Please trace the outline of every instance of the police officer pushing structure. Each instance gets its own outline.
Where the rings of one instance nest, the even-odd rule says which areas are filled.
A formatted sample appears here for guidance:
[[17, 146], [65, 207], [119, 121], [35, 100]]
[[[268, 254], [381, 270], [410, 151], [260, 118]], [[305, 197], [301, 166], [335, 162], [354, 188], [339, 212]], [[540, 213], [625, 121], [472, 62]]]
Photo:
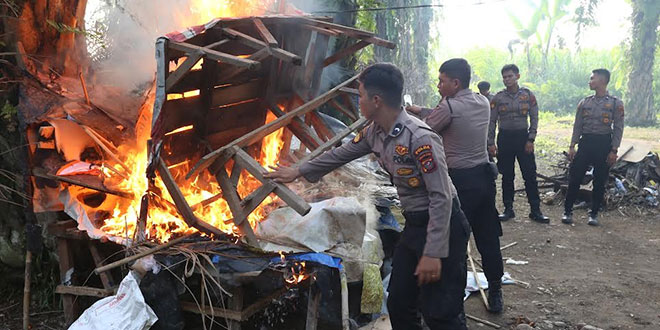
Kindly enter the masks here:
[[[572, 209], [582, 180], [588, 167], [593, 165], [594, 173], [591, 209], [589, 213], [588, 225], [599, 226], [598, 213], [602, 203], [608, 176], [609, 167], [616, 162], [618, 149], [620, 145], [624, 128], [624, 106], [622, 101], [608, 94], [607, 88], [610, 78], [610, 72], [605, 69], [597, 69], [592, 71], [589, 83], [590, 89], [596, 93], [583, 99], [578, 104], [568, 155], [571, 162], [569, 173], [569, 184], [564, 205], [565, 209], [561, 221], [566, 224], [572, 224]], [[576, 153], [575, 144], [580, 145]]]
[[444, 62], [439, 69], [438, 86], [442, 99], [434, 109], [421, 108], [417, 106], [407, 106], [407, 110], [419, 116], [443, 138], [446, 158], [450, 176], [457, 190], [462, 209], [471, 226], [477, 247], [482, 257], [484, 271], [489, 283], [488, 306], [490, 312], [501, 313], [503, 306], [501, 287], [501, 279], [503, 275], [503, 267], [499, 237], [503, 234], [495, 204], [497, 170], [495, 165], [489, 162], [486, 144], [490, 117], [490, 102], [485, 95], [472, 92], [469, 88], [471, 73], [471, 67], [465, 59], [455, 58]]
[[[540, 199], [536, 177], [537, 171], [534, 150], [534, 142], [536, 137], [538, 125], [538, 104], [535, 96], [529, 89], [519, 86], [518, 81], [520, 77], [519, 68], [514, 64], [507, 64], [501, 70], [503, 81], [506, 88], [495, 95], [491, 102], [491, 111], [488, 138], [488, 151], [492, 157], [497, 157], [497, 164], [499, 171], [502, 175], [502, 197], [505, 210], [500, 216], [500, 221], [505, 221], [515, 217], [513, 205], [514, 197], [514, 179], [515, 175], [514, 166], [517, 159], [525, 184], [525, 189], [530, 208], [529, 217], [536, 222], [549, 223], [549, 218], [543, 215], [540, 208]], [[497, 125], [499, 130], [495, 141]]]
[[372, 153], [376, 155], [382, 167], [389, 173], [396, 188], [404, 211], [405, 227], [393, 257], [393, 263], [387, 304], [393, 330], [423, 329], [417, 312], [421, 310], [426, 325], [431, 329], [466, 329], [463, 307], [463, 297], [467, 274], [466, 251], [470, 228], [461, 208], [457, 194], [448, 173], [442, 139], [425, 123], [402, 110], [403, 74], [395, 65], [379, 62], [367, 68], [358, 76], [360, 113], [372, 123], [365, 128], [350, 142], [328, 151], [296, 168], [281, 166], [276, 167], [265, 176], [280, 182], [290, 182], [301, 176], [310, 181], [314, 182], [333, 170], [357, 158]]

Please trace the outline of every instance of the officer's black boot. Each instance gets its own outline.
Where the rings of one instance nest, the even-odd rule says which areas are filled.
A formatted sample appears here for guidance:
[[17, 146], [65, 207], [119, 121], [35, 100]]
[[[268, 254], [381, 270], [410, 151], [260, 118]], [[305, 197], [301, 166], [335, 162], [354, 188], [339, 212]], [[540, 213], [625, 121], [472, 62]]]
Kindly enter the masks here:
[[503, 213], [498, 215], [500, 216], [499, 217], [500, 221], [506, 221], [510, 219], [515, 218], [515, 213], [513, 209], [513, 204], [511, 203], [505, 203], [505, 209]]
[[488, 295], [489, 312], [494, 313], [501, 313], [503, 309], [503, 302], [501, 286], [501, 282], [497, 281], [498, 282], [489, 282]]
[[546, 224], [550, 222], [548, 217], [543, 215], [540, 209], [540, 206], [536, 205], [532, 205], [531, 207], [531, 211], [529, 215], [529, 218], [537, 222]]

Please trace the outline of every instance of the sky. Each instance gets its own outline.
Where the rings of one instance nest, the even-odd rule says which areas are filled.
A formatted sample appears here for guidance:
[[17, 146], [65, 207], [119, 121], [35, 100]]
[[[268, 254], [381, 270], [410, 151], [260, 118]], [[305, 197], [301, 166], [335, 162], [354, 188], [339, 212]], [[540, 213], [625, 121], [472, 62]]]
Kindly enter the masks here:
[[[519, 17], [525, 25], [532, 13], [529, 2], [539, 2], [539, 0], [437, 0], [433, 2], [441, 3], [445, 7], [434, 9], [441, 18], [435, 21], [435, 33], [439, 33], [443, 44], [449, 48], [451, 53], [460, 53], [477, 46], [482, 45], [505, 49], [509, 41], [517, 38], [516, 30], [511, 22], [508, 11]], [[586, 29], [582, 37], [582, 48], [608, 49], [620, 43], [629, 35], [630, 27], [629, 18], [632, 12], [632, 7], [623, 0], [601, 0], [595, 13], [597, 25]], [[567, 47], [574, 48], [576, 25], [569, 20], [573, 14], [576, 6], [575, 4], [568, 8], [569, 13], [557, 27], [557, 31], [567, 42]], [[553, 38], [553, 42], [558, 39]]]

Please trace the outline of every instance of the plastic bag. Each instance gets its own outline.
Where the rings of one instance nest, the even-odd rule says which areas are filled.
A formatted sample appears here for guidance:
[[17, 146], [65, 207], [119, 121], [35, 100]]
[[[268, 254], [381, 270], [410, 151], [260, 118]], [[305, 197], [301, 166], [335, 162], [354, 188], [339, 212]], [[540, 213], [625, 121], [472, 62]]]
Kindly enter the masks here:
[[145, 330], [150, 328], [158, 319], [152, 309], [145, 303], [144, 298], [139, 288], [139, 275], [132, 270], [122, 281], [116, 295], [104, 298], [98, 301], [86, 310], [82, 314], [69, 328], [69, 330]]

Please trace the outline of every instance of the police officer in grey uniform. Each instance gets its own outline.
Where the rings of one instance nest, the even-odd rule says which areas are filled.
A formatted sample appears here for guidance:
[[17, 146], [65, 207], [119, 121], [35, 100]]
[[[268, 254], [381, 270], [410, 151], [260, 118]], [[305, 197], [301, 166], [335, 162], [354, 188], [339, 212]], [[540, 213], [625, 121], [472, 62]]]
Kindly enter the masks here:
[[491, 84], [487, 81], [480, 81], [477, 85], [480, 94], [486, 97], [488, 100], [490, 102], [494, 96], [490, 91]]
[[[506, 89], [499, 92], [492, 98], [488, 142], [488, 149], [490, 154], [498, 159], [497, 165], [502, 177], [502, 196], [505, 209], [504, 213], [500, 216], [500, 220], [505, 221], [515, 217], [513, 207], [514, 191], [515, 161], [517, 158], [525, 183], [525, 189], [531, 211], [529, 216], [532, 220], [542, 223], [549, 223], [549, 218], [543, 215], [540, 209], [540, 199], [536, 175], [536, 166], [534, 152], [534, 142], [537, 133], [538, 119], [538, 106], [534, 94], [528, 89], [517, 85], [520, 76], [518, 67], [512, 63], [503, 67], [501, 72]], [[498, 124], [497, 147], [495, 143], [495, 131]]]
[[484, 271], [489, 283], [489, 312], [500, 313], [503, 308], [501, 288], [501, 279], [503, 275], [503, 267], [499, 237], [503, 234], [495, 203], [497, 170], [495, 165], [489, 162], [486, 144], [490, 114], [490, 103], [485, 96], [472, 92], [469, 88], [471, 73], [471, 67], [465, 59], [455, 58], [445, 62], [440, 66], [438, 89], [443, 98], [434, 110], [412, 105], [405, 109], [420, 116], [432, 128], [442, 136], [445, 149], [445, 153], [450, 176], [458, 192], [462, 208], [471, 226], [477, 247], [482, 257]]
[[[610, 72], [605, 69], [597, 69], [592, 71], [589, 83], [590, 89], [595, 91], [594, 95], [585, 98], [579, 102], [577, 109], [569, 151], [569, 157], [572, 161], [569, 171], [569, 185], [564, 206], [565, 208], [562, 223], [572, 224], [572, 209], [582, 180], [589, 165], [593, 166], [594, 170], [592, 203], [588, 221], [589, 225], [597, 226], [599, 223], [597, 215], [603, 199], [604, 192], [608, 177], [609, 166], [613, 165], [617, 158], [617, 152], [621, 142], [624, 128], [624, 106], [622, 101], [608, 94], [607, 88], [610, 78]], [[576, 154], [575, 146], [579, 141], [579, 148]]]
[[280, 182], [290, 182], [301, 176], [314, 183], [334, 169], [362, 156], [373, 153], [377, 156], [382, 167], [389, 172], [404, 209], [405, 227], [393, 257], [393, 268], [389, 284], [388, 308], [393, 330], [423, 329], [417, 312], [420, 308], [426, 324], [432, 329], [466, 329], [463, 313], [463, 296], [466, 283], [466, 250], [470, 229], [448, 173], [441, 138], [422, 121], [407, 114], [401, 107], [401, 96], [403, 89], [403, 75], [397, 67], [391, 64], [379, 63], [366, 68], [359, 77], [360, 110], [363, 116], [374, 122], [358, 133], [352, 142], [330, 150], [297, 168], [279, 166], [265, 176]]

